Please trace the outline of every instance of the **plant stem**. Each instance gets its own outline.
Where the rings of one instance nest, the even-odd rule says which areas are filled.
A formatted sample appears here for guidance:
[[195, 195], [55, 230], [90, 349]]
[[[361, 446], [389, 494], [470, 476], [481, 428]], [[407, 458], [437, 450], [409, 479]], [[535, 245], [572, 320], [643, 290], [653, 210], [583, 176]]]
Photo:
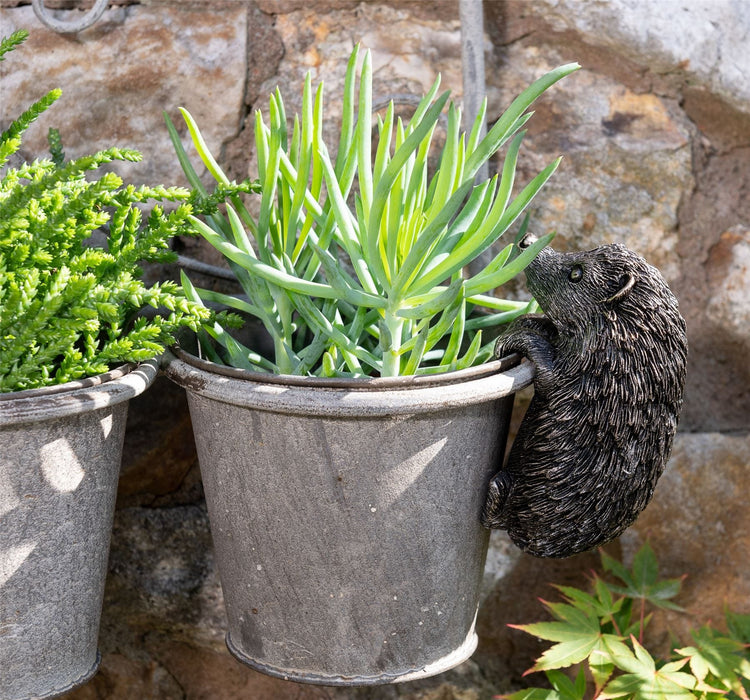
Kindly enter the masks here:
[[397, 309], [388, 308], [385, 312], [384, 322], [390, 336], [389, 340], [388, 347], [383, 349], [383, 376], [396, 376], [400, 375], [400, 350], [405, 320], [395, 314]]
[[645, 629], [645, 616], [646, 600], [643, 596], [640, 601], [640, 607], [639, 630], [639, 643], [643, 644], [643, 640]]
[[274, 348], [276, 363], [281, 374], [289, 374], [293, 372], [293, 367], [292, 360], [289, 354], [289, 349], [292, 345], [292, 338], [293, 330], [290, 305], [288, 299], [281, 289], [276, 295], [276, 303], [281, 321], [283, 331], [281, 335], [274, 335]]

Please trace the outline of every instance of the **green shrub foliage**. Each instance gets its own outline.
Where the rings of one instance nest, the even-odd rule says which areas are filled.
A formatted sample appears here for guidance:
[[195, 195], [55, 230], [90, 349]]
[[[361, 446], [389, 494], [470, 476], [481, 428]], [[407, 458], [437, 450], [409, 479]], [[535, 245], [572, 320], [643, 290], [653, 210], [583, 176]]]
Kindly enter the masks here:
[[[20, 149], [22, 133], [61, 96], [60, 90], [52, 90], [23, 113], [0, 135], [0, 309], [0, 391], [7, 392], [61, 383], [104, 372], [120, 363], [142, 361], [160, 354], [180, 326], [197, 327], [211, 312], [185, 298], [179, 285], [169, 281], [147, 286], [140, 280], [142, 262], [163, 263], [176, 259], [168, 244], [177, 233], [189, 233], [186, 223], [193, 210], [188, 189], [126, 185], [117, 174], [101, 171], [101, 167], [114, 161], [138, 162], [141, 158], [137, 151], [114, 148], [66, 162], [58, 132], [50, 130], [51, 157], [9, 168], [8, 161]], [[21, 30], [0, 42], [0, 59], [24, 40], [28, 33]], [[92, 233], [100, 230], [106, 233], [105, 246], [92, 245]], [[138, 313], [150, 306], [163, 312], [146, 316]]]

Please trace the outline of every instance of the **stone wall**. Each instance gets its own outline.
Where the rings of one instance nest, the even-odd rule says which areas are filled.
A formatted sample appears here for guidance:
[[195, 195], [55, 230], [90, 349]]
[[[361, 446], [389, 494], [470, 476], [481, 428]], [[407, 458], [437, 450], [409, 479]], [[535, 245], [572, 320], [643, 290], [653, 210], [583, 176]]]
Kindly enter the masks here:
[[[563, 165], [536, 202], [531, 224], [537, 231], [557, 230], [556, 248], [577, 249], [619, 240], [642, 253], [668, 276], [689, 325], [690, 355], [686, 402], [672, 460], [653, 502], [640, 519], [611, 549], [627, 557], [649, 537], [667, 575], [688, 574], [682, 601], [691, 614], [664, 618], [661, 629], [683, 631], [690, 622], [720, 619], [723, 604], [750, 613], [750, 522], [745, 495], [750, 456], [750, 266], [750, 53], [750, 10], [742, 0], [694, 0], [690, 3], [619, 0], [485, 0], [487, 81], [490, 120], [526, 85], [548, 68], [577, 59], [584, 67], [540, 100], [521, 159], [520, 179], [526, 179], [560, 153]], [[298, 102], [304, 72], [325, 80], [330, 114], [335, 119], [346, 59], [356, 39], [373, 50], [376, 96], [421, 95], [438, 71], [458, 102], [462, 96], [459, 11], [454, 0], [115, 0], [97, 26], [71, 38], [48, 31], [37, 20], [27, 0], [0, 0], [0, 34], [25, 26], [32, 34], [25, 47], [0, 65], [0, 128], [42, 92], [62, 86], [63, 99], [28, 133], [26, 157], [43, 153], [46, 128], [59, 127], [69, 156], [116, 144], [141, 149], [145, 162], [125, 172], [132, 181], [183, 183], [161, 117], [183, 105], [193, 114], [227, 170], [238, 178], [251, 171], [253, 109], [265, 108], [268, 93], [279, 83], [291, 113]], [[164, 379], [131, 407], [101, 635], [103, 668], [90, 684], [70, 694], [70, 700], [208, 698], [212, 700], [295, 698], [488, 698], [517, 684], [536, 650], [533, 640], [506, 628], [506, 623], [530, 621], [540, 614], [537, 595], [549, 594], [548, 583], [577, 583], [598, 559], [593, 553], [562, 561], [541, 561], [521, 554], [496, 532], [486, 574], [487, 596], [479, 617], [480, 647], [472, 661], [434, 680], [372, 690], [341, 690], [298, 686], [262, 676], [237, 664], [224, 648], [222, 603], [184, 395]], [[193, 255], [216, 262], [210, 250], [190, 239], [179, 244]]]

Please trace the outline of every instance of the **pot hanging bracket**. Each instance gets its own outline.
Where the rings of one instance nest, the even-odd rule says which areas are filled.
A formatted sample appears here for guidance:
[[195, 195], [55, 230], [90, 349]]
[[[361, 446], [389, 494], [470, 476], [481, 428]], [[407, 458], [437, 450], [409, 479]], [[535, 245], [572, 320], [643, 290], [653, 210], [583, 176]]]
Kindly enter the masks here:
[[45, 5], [45, 0], [32, 0], [32, 6], [36, 15], [41, 22], [50, 29], [59, 33], [68, 34], [78, 33], [94, 25], [103, 15], [109, 4], [110, 0], [97, 0], [90, 10], [77, 20], [61, 20], [53, 16]]

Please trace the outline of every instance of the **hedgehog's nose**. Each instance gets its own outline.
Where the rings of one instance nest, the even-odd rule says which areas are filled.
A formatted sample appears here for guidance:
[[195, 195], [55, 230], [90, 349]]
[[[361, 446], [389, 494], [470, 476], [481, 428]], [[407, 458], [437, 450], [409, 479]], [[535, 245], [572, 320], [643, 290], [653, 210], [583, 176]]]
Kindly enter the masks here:
[[528, 248], [538, 240], [538, 237], [532, 233], [527, 233], [521, 240], [518, 245], [521, 250]]

